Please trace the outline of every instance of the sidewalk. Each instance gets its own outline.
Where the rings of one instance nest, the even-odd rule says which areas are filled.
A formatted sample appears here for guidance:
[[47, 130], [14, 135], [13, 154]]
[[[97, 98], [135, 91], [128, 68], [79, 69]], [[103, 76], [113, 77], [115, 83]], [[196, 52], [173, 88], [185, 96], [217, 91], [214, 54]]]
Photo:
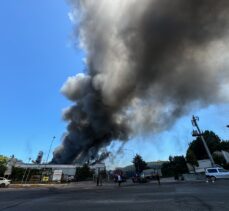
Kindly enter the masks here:
[[[91, 189], [103, 187], [104, 188], [108, 188], [115, 187], [118, 185], [112, 181], [109, 182], [105, 181], [104, 180], [102, 186], [96, 186], [96, 183], [93, 181], [81, 181], [79, 182], [66, 183], [54, 184], [9, 184], [11, 185], [7, 188], [5, 189], [47, 189], [51, 188], [62, 189], [68, 188]], [[205, 182], [205, 180], [186, 181], [186, 180], [180, 181], [182, 180], [174, 180], [173, 176], [168, 178], [161, 178], [160, 181], [162, 185], [165, 184], [177, 184], [188, 183]], [[140, 184], [138, 183], [132, 183], [132, 180], [130, 179], [126, 182], [122, 183], [122, 186], [125, 187], [136, 185]], [[153, 180], [147, 183], [139, 183], [142, 184], [156, 184], [158, 183], [157, 180]]]

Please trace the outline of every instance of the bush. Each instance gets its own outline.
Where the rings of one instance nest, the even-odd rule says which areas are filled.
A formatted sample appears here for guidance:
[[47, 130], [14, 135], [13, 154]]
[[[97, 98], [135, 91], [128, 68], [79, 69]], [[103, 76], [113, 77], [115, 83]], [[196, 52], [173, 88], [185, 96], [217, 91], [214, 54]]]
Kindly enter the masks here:
[[84, 164], [84, 166], [80, 168], [77, 168], [76, 171], [76, 177], [78, 181], [84, 181], [92, 179], [93, 174], [88, 165], [86, 164]]

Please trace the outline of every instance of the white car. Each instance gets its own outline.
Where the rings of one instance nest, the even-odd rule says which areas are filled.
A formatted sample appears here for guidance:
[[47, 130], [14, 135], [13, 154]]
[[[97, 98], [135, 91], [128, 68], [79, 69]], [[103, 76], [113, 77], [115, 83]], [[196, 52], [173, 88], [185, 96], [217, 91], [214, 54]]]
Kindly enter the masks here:
[[11, 181], [3, 177], [0, 177], [0, 187], [8, 187], [9, 186]]
[[205, 170], [205, 174], [207, 178], [208, 179], [212, 179], [210, 180], [215, 181], [217, 179], [229, 179], [229, 171], [226, 170], [220, 167], [214, 167], [210, 168], [206, 168]]

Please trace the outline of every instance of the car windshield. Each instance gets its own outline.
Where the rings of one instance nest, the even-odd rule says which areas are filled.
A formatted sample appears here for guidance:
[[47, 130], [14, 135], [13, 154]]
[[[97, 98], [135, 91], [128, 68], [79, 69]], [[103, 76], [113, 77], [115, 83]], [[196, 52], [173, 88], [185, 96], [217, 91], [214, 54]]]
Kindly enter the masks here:
[[223, 169], [218, 169], [219, 172], [229, 172], [227, 170]]

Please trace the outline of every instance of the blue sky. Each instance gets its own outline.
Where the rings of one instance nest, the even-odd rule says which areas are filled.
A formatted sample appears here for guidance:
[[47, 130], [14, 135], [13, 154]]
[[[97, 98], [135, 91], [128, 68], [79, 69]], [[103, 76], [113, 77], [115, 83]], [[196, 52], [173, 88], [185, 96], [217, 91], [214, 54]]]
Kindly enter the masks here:
[[14, 154], [18, 157], [24, 159], [29, 156], [33, 156], [40, 150], [46, 151], [51, 140], [54, 135], [56, 136], [55, 146], [60, 144], [60, 139], [66, 125], [61, 116], [62, 109], [70, 105], [70, 104], [60, 92], [60, 88], [68, 76], [76, 74], [76, 72], [83, 69], [82, 52], [76, 50], [70, 45], [71, 41], [72, 26], [69, 20], [68, 15], [69, 8], [65, 1], [45, 0], [34, 1], [24, 0], [19, 2], [14, 0], [1, 0], [0, 15], [1, 34], [0, 45], [0, 106], [0, 139], [1, 145], [0, 150], [0, 154], [10, 155]]
[[[0, 153], [9, 156], [13, 154], [20, 159], [26, 160], [30, 157], [35, 158], [39, 150], [43, 150], [46, 157], [49, 146], [53, 136], [56, 136], [53, 149], [61, 143], [61, 136], [65, 131], [66, 125], [61, 116], [62, 110], [72, 104], [59, 92], [61, 87], [68, 77], [74, 75], [84, 69], [83, 56], [83, 52], [73, 46], [72, 37], [73, 26], [68, 17], [69, 7], [64, 0], [41, 0], [37, 1], [25, 0], [15, 1], [17, 0], [2, 0], [0, 10], [0, 111]], [[140, 153], [145, 160], [162, 160], [167, 159], [169, 155], [184, 154], [188, 144], [192, 139], [191, 135], [192, 127], [190, 120], [192, 113], [199, 115], [201, 119], [200, 124], [203, 129], [211, 129], [224, 139], [229, 139], [229, 130], [225, 126], [229, 121], [229, 111], [228, 104], [211, 106], [198, 111], [192, 111], [186, 116], [181, 119], [168, 131], [166, 131], [159, 135], [150, 135], [142, 137], [136, 137], [126, 144], [126, 155], [120, 157], [117, 161], [118, 165], [122, 165], [130, 161], [134, 153]]]

